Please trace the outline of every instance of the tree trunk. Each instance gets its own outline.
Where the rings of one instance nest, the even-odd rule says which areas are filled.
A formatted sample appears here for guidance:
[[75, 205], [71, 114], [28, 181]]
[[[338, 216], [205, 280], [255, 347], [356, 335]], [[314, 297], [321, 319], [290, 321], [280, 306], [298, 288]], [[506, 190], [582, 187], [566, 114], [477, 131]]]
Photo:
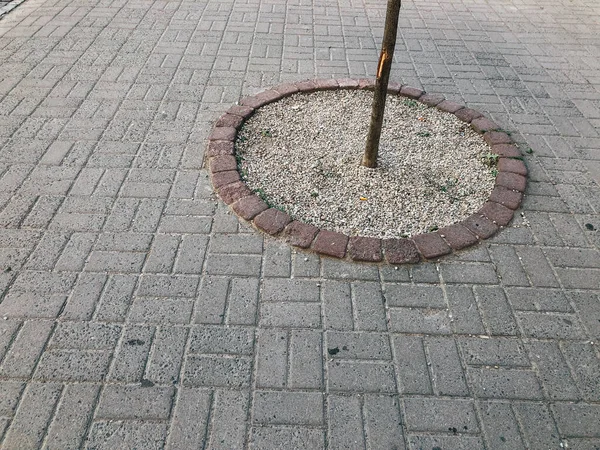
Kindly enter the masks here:
[[372, 106], [371, 121], [365, 151], [361, 165], [374, 169], [377, 165], [377, 160], [381, 131], [383, 120], [389, 76], [395, 47], [397, 33], [399, 12], [401, 5], [401, 0], [388, 0], [385, 23], [383, 42], [378, 66], [374, 98]]

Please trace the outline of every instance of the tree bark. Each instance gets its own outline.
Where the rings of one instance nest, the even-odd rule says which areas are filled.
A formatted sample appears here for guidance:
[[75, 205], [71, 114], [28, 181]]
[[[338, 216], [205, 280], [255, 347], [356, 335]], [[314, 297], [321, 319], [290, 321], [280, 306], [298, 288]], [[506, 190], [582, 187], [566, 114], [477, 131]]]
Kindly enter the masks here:
[[377, 159], [385, 106], [389, 76], [393, 58], [397, 33], [399, 13], [401, 5], [401, 0], [388, 0], [385, 23], [383, 42], [378, 66], [374, 98], [372, 105], [371, 120], [365, 151], [361, 165], [371, 168], [377, 167]]

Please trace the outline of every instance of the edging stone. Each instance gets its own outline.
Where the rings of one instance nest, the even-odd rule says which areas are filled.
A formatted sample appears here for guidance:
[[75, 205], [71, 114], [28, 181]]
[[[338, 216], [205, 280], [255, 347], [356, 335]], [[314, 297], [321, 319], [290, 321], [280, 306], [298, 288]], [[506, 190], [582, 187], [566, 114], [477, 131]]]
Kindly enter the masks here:
[[238, 216], [252, 223], [254, 227], [272, 236], [281, 237], [291, 245], [324, 255], [356, 261], [377, 263], [384, 261], [390, 264], [415, 264], [422, 260], [435, 259], [470, 246], [490, 237], [509, 224], [521, 203], [526, 185], [527, 168], [521, 159], [521, 154], [508, 133], [501, 130], [498, 125], [479, 112], [465, 106], [445, 99], [440, 94], [428, 94], [417, 88], [390, 82], [388, 88], [388, 94], [407, 97], [456, 116], [481, 134], [490, 147], [490, 153], [498, 156], [497, 176], [494, 189], [489, 199], [479, 211], [461, 222], [442, 228], [436, 232], [419, 234], [409, 239], [381, 239], [368, 237], [352, 236], [316, 227], [293, 219], [286, 213], [269, 206], [248, 188], [239, 175], [235, 158], [235, 143], [237, 132], [243, 124], [258, 108], [299, 92], [306, 93], [324, 90], [345, 89], [363, 89], [372, 90], [376, 87], [373, 79], [358, 79], [343, 78], [309, 80], [279, 85], [255, 95], [244, 98], [219, 118], [210, 136], [206, 156], [212, 183], [222, 200], [229, 205]]

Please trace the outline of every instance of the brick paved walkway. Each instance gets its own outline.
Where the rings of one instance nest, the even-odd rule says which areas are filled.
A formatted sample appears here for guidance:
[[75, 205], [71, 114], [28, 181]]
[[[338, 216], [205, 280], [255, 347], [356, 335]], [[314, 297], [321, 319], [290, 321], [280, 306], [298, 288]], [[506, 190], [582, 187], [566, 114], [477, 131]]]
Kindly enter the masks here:
[[520, 218], [493, 240], [440, 262], [397, 268], [344, 263], [296, 252], [240, 223], [214, 196], [202, 164], [205, 142], [214, 120], [239, 98], [280, 82], [319, 77], [374, 76], [385, 2], [269, 0], [145, 1], [28, 0], [0, 20], [0, 434], [2, 448], [224, 448], [519, 449], [600, 448], [600, 256], [600, 99], [600, 5], [596, 0], [404, 2], [393, 80], [439, 93], [488, 114], [534, 153], [525, 155], [531, 178]]

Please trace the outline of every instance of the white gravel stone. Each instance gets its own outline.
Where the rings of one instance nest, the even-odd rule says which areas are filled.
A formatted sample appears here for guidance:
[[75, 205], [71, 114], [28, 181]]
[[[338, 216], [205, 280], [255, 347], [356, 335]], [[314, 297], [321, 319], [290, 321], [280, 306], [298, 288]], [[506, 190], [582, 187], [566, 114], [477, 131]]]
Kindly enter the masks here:
[[406, 237], [456, 223], [477, 211], [489, 197], [494, 184], [493, 171], [485, 157], [491, 150], [482, 137], [453, 115], [405, 98], [389, 95], [387, 99], [377, 169], [370, 169], [360, 165], [368, 129], [373, 92], [358, 90], [337, 90], [294, 95], [260, 108], [244, 125], [238, 135], [236, 146], [239, 168], [246, 183], [269, 203], [284, 210], [294, 218], [319, 227], [352, 235], [386, 238]]

